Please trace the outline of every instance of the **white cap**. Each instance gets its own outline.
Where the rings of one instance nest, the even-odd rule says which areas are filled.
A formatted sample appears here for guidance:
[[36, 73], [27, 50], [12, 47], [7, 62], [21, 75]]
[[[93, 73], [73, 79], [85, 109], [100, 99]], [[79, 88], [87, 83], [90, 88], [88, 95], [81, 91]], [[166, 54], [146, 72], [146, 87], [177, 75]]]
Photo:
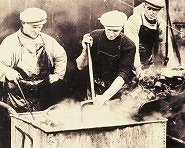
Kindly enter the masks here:
[[164, 7], [165, 5], [165, 0], [144, 0], [144, 2], [148, 3], [148, 4], [157, 9], [160, 9]]
[[99, 19], [102, 25], [105, 27], [117, 28], [118, 26], [118, 28], [123, 27], [127, 20], [127, 17], [125, 13], [115, 10], [111, 11], [110, 11], [103, 14]]
[[28, 8], [26, 9], [22, 12], [20, 14], [20, 20], [26, 23], [42, 24], [44, 24], [48, 21], [46, 21], [47, 15], [46, 11], [43, 10], [39, 8]]

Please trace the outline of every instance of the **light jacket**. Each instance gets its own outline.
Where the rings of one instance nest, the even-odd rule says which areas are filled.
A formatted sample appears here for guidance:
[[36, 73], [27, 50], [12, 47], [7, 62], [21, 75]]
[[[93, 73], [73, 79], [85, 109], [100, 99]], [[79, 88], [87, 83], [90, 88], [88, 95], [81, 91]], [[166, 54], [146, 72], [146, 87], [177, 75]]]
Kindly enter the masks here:
[[[24, 48], [29, 48], [34, 50], [35, 46], [39, 46], [40, 44], [44, 44], [46, 52], [50, 60], [51, 64], [54, 69], [54, 73], [58, 78], [63, 79], [66, 71], [67, 59], [66, 53], [63, 47], [53, 38], [43, 33], [40, 34], [36, 39], [32, 39], [26, 36], [19, 30], [17, 32], [10, 35], [3, 40], [0, 47], [0, 81], [4, 82], [5, 80], [5, 72], [7, 72], [10, 68], [14, 68], [19, 67], [22, 69], [29, 75], [37, 74], [37, 67], [36, 58], [38, 58], [34, 56], [35, 53], [31, 51], [29, 52], [25, 52], [23, 48], [22, 49], [21, 44], [23, 44]], [[27, 58], [26, 61], [22, 62], [21, 58]]]

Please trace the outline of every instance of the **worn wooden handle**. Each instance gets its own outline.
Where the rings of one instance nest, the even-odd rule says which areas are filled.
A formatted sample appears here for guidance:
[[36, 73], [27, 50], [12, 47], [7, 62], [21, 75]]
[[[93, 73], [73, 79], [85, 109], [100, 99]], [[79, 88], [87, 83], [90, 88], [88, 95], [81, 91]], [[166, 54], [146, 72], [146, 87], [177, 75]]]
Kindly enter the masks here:
[[94, 83], [94, 78], [93, 74], [92, 61], [90, 51], [90, 45], [88, 42], [87, 47], [88, 58], [89, 72], [90, 79], [91, 91], [91, 99], [95, 98], [95, 94]]

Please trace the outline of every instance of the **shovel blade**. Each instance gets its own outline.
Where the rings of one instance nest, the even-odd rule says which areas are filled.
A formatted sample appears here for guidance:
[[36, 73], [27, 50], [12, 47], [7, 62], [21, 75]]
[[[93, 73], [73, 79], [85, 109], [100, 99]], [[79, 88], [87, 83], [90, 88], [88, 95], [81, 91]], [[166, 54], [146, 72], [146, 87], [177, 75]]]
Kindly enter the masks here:
[[81, 103], [81, 108], [85, 107], [87, 105], [93, 105], [93, 100], [84, 100], [86, 101], [81, 101], [81, 102], [80, 105]]

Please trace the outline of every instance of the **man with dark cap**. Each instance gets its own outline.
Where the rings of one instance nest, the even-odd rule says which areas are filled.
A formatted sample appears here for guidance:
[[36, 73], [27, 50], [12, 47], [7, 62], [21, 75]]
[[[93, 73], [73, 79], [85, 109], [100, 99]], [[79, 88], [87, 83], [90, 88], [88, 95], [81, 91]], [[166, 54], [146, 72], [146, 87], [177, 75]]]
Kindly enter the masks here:
[[[22, 26], [17, 32], [10, 35], [3, 40], [0, 49], [0, 81], [4, 83], [4, 88], [3, 101], [12, 107], [18, 112], [24, 112], [29, 110], [33, 111], [42, 110], [46, 108], [55, 103], [55, 100], [51, 100], [50, 90], [55, 86], [60, 83], [62, 85], [62, 81], [64, 77], [66, 70], [67, 58], [66, 53], [63, 47], [53, 38], [41, 32], [42, 27], [47, 21], [47, 15], [45, 11], [38, 8], [28, 8], [20, 13], [20, 19], [22, 23]], [[58, 90], [59, 92], [64, 90]]]
[[[138, 6], [134, 8], [134, 13], [129, 18], [124, 28], [124, 32], [126, 36], [133, 40], [136, 46], [136, 51], [135, 64], [134, 64], [136, 68], [137, 74], [142, 74], [142, 70], [148, 68], [152, 65], [156, 66], [163, 67], [164, 63], [166, 59], [166, 51], [165, 47], [166, 35], [166, 23], [164, 19], [158, 15], [161, 10], [165, 7], [165, 0], [144, 0], [143, 3]], [[169, 37], [169, 46], [168, 54], [169, 60], [167, 64], [168, 67], [174, 67], [175, 62], [174, 59], [174, 55], [173, 51], [172, 44]]]
[[92, 64], [94, 75], [94, 80], [96, 96], [93, 100], [95, 105], [99, 106], [103, 104], [107, 101], [111, 99], [122, 87], [126, 83], [128, 83], [133, 74], [132, 72], [134, 64], [135, 50], [135, 46], [133, 42], [129, 39], [121, 32], [126, 21], [128, 17], [124, 13], [116, 10], [107, 12], [100, 17], [100, 22], [104, 27], [104, 29], [99, 29], [95, 30], [88, 34], [85, 34], [82, 41], [82, 45], [83, 49], [81, 54], [76, 60], [78, 69], [81, 70], [85, 68], [88, 64], [87, 55], [87, 44], [91, 45], [90, 51], [92, 58]]

